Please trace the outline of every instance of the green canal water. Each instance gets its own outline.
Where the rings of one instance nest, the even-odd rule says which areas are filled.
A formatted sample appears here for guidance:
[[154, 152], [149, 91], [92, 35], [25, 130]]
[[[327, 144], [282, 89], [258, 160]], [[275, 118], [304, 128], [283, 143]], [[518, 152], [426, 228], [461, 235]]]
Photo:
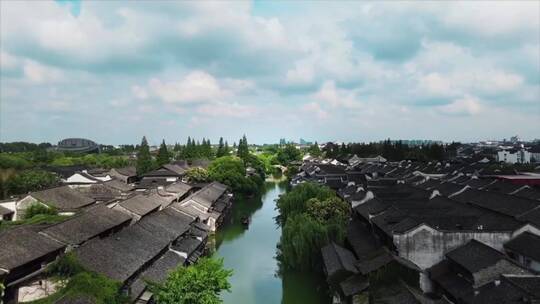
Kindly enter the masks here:
[[[273, 304], [277, 303], [288, 304], [326, 304], [330, 302], [326, 285], [323, 277], [317, 274], [293, 272], [288, 271], [278, 274], [278, 265], [275, 257], [276, 253], [276, 245], [280, 239], [281, 231], [274, 219], [278, 213], [275, 207], [275, 201], [281, 193], [286, 192], [286, 185], [278, 182], [266, 182], [264, 190], [261, 196], [248, 199], [236, 199], [229, 219], [219, 230], [215, 237], [216, 247], [215, 256], [224, 258], [225, 267], [234, 271], [233, 275], [230, 280], [232, 287], [230, 293], [224, 291], [222, 298], [225, 304]], [[242, 216], [251, 216], [251, 224], [245, 228], [241, 223]]]

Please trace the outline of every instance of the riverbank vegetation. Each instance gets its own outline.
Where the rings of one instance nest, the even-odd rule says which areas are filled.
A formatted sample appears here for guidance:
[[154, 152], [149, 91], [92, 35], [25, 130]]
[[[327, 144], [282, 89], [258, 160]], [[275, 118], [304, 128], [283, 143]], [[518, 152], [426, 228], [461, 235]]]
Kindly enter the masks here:
[[213, 181], [217, 181], [231, 187], [232, 191], [236, 193], [250, 195], [258, 193], [264, 182], [264, 175], [262, 176], [258, 173], [251, 175], [246, 174], [246, 167], [244, 162], [241, 158], [234, 156], [224, 156], [213, 161], [208, 168], [208, 178]]
[[232, 270], [225, 269], [223, 265], [223, 259], [219, 259], [203, 257], [195, 264], [186, 267], [180, 266], [170, 273], [164, 283], [154, 283], [150, 282], [150, 289], [153, 293], [157, 304], [215, 304], [222, 303], [220, 297], [220, 293], [224, 291], [230, 291], [231, 286], [228, 280], [232, 275]]
[[311, 183], [305, 183], [297, 186], [287, 193], [282, 195], [277, 202], [277, 207], [280, 213], [276, 220], [282, 227], [282, 233], [278, 249], [278, 258], [281, 267], [304, 271], [308, 270], [315, 271], [321, 271], [321, 265], [320, 249], [330, 242], [343, 243], [347, 221], [349, 214], [349, 206], [336, 195], [330, 188]]

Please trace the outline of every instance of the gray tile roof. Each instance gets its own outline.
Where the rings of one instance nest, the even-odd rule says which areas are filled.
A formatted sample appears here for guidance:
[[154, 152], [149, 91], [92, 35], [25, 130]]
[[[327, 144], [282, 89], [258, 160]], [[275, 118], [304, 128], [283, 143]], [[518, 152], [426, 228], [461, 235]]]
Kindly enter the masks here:
[[504, 245], [505, 248], [521, 255], [526, 256], [540, 263], [540, 236], [533, 234], [529, 232], [522, 233], [505, 244]]
[[334, 281], [339, 281], [341, 277], [345, 278], [352, 274], [359, 272], [354, 265], [356, 260], [352, 252], [334, 243], [331, 243], [321, 249], [322, 256], [325, 267], [329, 280]]
[[511, 216], [518, 216], [532, 210], [540, 205], [538, 201], [523, 198], [511, 195], [479, 190], [473, 189], [468, 189], [452, 197], [452, 199], [465, 203], [471, 204]]
[[62, 186], [39, 191], [30, 193], [31, 196], [40, 201], [48, 205], [53, 206], [60, 211], [75, 211], [82, 208], [92, 204], [96, 201], [91, 198], [84, 195], [68, 186]]
[[473, 239], [466, 243], [466, 244], [459, 247], [446, 253], [446, 257], [461, 266], [472, 274], [473, 274], [481, 270], [494, 265], [501, 260], [502, 260], [507, 258], [500, 252], [485, 244]]
[[82, 264], [89, 269], [103, 274], [113, 279], [123, 282], [131, 278], [139, 271], [150, 261], [155, 258], [168, 247], [173, 240], [178, 238], [189, 229], [190, 224], [193, 220], [173, 210], [166, 209], [151, 215], [143, 219], [136, 224], [127, 228], [109, 237], [102, 239], [94, 239], [84, 244], [75, 251]]
[[6, 230], [0, 233], [0, 268], [10, 270], [28, 263], [54, 252], [62, 250], [64, 245], [45, 236], [41, 235], [27, 227], [22, 227]]
[[142, 273], [135, 280], [131, 285], [129, 289], [129, 293], [132, 300], [136, 299], [143, 293], [146, 288], [147, 284], [146, 282], [149, 281], [155, 283], [163, 283], [171, 271], [173, 271], [176, 267], [180, 266], [184, 263], [185, 259], [177, 254], [171, 251], [167, 251], [166, 253], [153, 263]]
[[131, 221], [131, 217], [125, 213], [108, 208], [103, 205], [99, 205], [88, 210], [77, 216], [71, 218], [61, 223], [53, 225], [45, 229], [40, 232], [46, 235], [65, 244], [78, 245], [86, 241], [112, 229], [119, 226], [127, 224]]
[[160, 207], [162, 203], [161, 199], [156, 197], [156, 195], [139, 194], [125, 200], [119, 203], [120, 206], [140, 216], [144, 216], [156, 210]]

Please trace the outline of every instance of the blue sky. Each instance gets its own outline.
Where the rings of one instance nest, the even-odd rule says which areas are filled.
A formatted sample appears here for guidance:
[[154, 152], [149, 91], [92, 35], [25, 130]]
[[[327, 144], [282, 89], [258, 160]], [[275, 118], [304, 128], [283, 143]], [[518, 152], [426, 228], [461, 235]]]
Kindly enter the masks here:
[[507, 138], [517, 134], [526, 139], [540, 138], [540, 1], [399, 2], [308, 1], [200, 2], [148, 1], [0, 1], [0, 141], [56, 141], [68, 137], [86, 137], [105, 144], [137, 143], [144, 134], [153, 143], [183, 141], [189, 136], [208, 137], [215, 142], [221, 135], [232, 142], [245, 133], [252, 143], [276, 142], [281, 138], [326, 141], [369, 141], [387, 138], [473, 141], [492, 138]]

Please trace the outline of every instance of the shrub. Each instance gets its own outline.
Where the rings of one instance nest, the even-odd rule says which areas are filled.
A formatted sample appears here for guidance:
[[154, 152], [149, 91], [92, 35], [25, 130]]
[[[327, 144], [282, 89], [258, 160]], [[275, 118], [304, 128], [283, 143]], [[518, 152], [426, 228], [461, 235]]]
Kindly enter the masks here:
[[49, 207], [39, 203], [36, 203], [31, 205], [25, 210], [24, 219], [26, 220], [30, 219], [37, 215], [57, 215], [58, 213], [55, 207]]
[[47, 271], [49, 274], [53, 274], [63, 278], [66, 278], [75, 275], [85, 270], [80, 263], [76, 258], [73, 252], [69, 252], [50, 265], [48, 267]]

